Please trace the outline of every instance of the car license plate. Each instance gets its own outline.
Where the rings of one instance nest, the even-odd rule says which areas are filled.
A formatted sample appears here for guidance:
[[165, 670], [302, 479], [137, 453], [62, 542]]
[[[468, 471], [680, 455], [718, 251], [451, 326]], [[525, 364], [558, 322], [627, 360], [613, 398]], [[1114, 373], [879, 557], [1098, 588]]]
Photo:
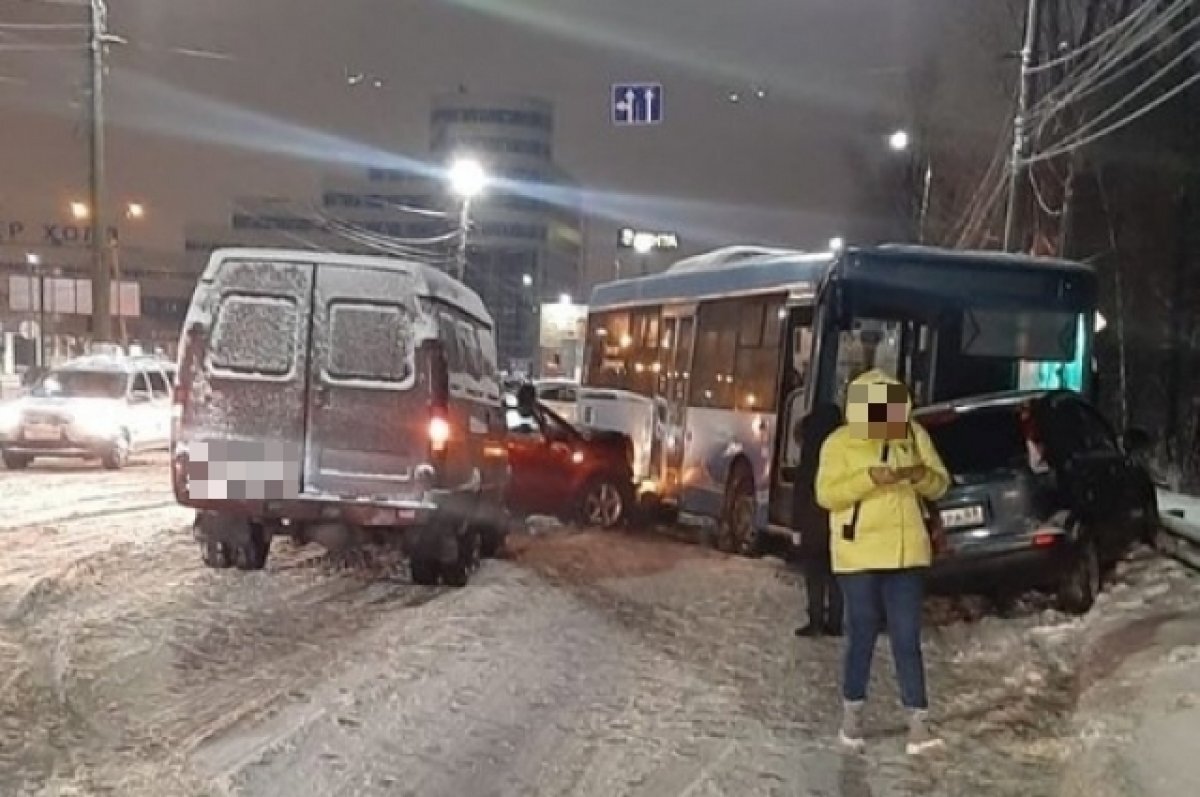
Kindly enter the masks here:
[[984, 521], [984, 509], [980, 504], [967, 506], [942, 509], [941, 514], [942, 525], [946, 528], [961, 528], [982, 525]]
[[28, 424], [24, 430], [24, 435], [25, 439], [33, 441], [55, 441], [60, 440], [62, 436], [62, 432], [60, 427], [56, 425], [46, 424]]

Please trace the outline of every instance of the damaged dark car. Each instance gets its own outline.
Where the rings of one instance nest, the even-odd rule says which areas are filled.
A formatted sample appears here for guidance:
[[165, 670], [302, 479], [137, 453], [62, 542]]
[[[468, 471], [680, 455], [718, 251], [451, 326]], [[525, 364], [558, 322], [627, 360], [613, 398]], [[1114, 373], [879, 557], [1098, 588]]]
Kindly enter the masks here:
[[595, 527], [609, 529], [622, 525], [631, 519], [634, 495], [634, 481], [632, 468], [633, 446], [629, 436], [622, 433], [578, 427], [564, 420], [538, 400], [532, 386], [524, 386], [514, 395], [506, 395], [505, 401], [509, 461], [511, 472], [506, 498], [507, 507], [519, 515], [545, 514]]
[[923, 408], [915, 416], [928, 430], [953, 477], [953, 487], [937, 506], [946, 535], [946, 547], [932, 570], [934, 587], [987, 595], [1003, 608], [1024, 591], [1037, 590], [1055, 593], [1060, 609], [1077, 614], [1088, 612], [1101, 590], [1108, 570], [1139, 540], [1151, 540], [1157, 526], [1156, 494], [1151, 476], [1134, 458], [1146, 437], [1134, 432], [1119, 438], [1097, 410], [1077, 394], [1067, 391], [1013, 393], [970, 399]]

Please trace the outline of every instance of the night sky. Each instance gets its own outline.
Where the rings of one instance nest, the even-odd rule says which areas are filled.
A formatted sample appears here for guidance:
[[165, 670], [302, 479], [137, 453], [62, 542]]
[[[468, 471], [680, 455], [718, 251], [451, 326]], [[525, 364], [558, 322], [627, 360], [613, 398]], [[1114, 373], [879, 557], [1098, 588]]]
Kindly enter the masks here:
[[[127, 242], [178, 248], [186, 222], [219, 222], [228, 215], [229, 198], [252, 193], [312, 197], [322, 173], [425, 155], [431, 96], [464, 85], [473, 91], [534, 94], [554, 101], [557, 112], [556, 159], [600, 199], [592, 205], [623, 208], [629, 223], [671, 227], [692, 243], [770, 242], [813, 248], [856, 227], [865, 159], [888, 157], [883, 138], [892, 127], [913, 125], [913, 85], [927, 87], [922, 107], [961, 148], [990, 150], [1003, 117], [1004, 48], [1016, 48], [1015, 29], [1001, 0], [329, 0], [110, 0], [113, 31], [130, 40], [112, 55], [109, 162], [113, 198], [145, 201], [152, 215], [141, 229], [122, 232]], [[82, 101], [84, 51], [12, 52], [12, 45], [81, 40], [83, 31], [42, 32], [0, 29], [0, 218], [52, 219], [87, 186]], [[634, 80], [661, 81], [666, 87], [667, 123], [656, 129], [614, 129], [609, 122], [608, 96], [611, 83]], [[26, 0], [0, 0], [0, 23], [83, 21], [85, 9]], [[616, 219], [592, 224], [589, 260], [594, 277], [611, 261]], [[347, 86], [347, 73], [364, 73], [363, 84]]]

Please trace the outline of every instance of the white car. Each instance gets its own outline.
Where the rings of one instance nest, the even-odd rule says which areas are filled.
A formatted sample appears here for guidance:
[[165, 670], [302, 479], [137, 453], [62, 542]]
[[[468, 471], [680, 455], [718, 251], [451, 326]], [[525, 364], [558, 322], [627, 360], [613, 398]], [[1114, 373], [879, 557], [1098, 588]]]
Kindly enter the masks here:
[[537, 392], [538, 400], [549, 408], [558, 416], [571, 423], [577, 423], [577, 407], [579, 388], [579, 384], [575, 381], [555, 379], [535, 380], [534, 385]]
[[26, 468], [37, 458], [99, 459], [107, 470], [123, 468], [132, 452], [169, 449], [170, 441], [173, 366], [151, 358], [103, 357], [77, 358], [47, 373], [25, 397], [0, 405], [0, 453], [7, 468], [17, 470]]

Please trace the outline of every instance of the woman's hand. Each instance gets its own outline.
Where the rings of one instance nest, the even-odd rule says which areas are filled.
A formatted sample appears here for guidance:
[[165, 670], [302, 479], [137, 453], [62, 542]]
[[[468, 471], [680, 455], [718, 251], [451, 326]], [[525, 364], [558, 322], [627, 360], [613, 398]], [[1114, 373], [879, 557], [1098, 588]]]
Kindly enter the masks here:
[[869, 469], [869, 474], [873, 482], [878, 486], [887, 486], [897, 484], [901, 479], [900, 475], [890, 467], [878, 466]]

